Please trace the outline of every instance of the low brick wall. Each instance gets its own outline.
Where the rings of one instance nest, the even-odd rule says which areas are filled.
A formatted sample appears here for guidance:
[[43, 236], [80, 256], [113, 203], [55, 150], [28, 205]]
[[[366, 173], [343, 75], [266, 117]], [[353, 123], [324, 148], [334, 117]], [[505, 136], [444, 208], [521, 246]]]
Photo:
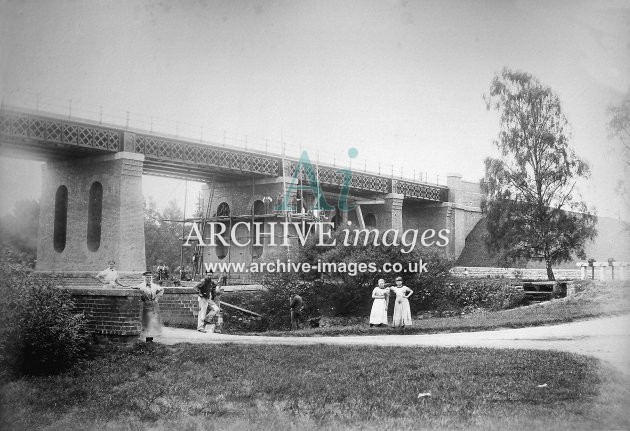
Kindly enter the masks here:
[[[509, 268], [485, 267], [455, 267], [450, 270], [451, 275], [460, 277], [481, 278], [508, 278], [513, 279], [517, 278], [527, 280], [547, 280], [547, 276], [546, 269]], [[581, 275], [580, 269], [553, 269], [554, 275], [557, 280], [573, 280], [580, 279]]]
[[[193, 286], [196, 284], [191, 282], [181, 287], [164, 287], [164, 295], [159, 299], [160, 309], [160, 315], [163, 323], [170, 326], [187, 327], [195, 328], [197, 324], [198, 308], [198, 297], [196, 291]], [[258, 285], [230, 285], [224, 287], [224, 294], [237, 293], [261, 291], [262, 286]]]
[[[79, 312], [83, 312], [86, 316], [90, 332], [96, 336], [121, 341], [138, 339], [141, 333], [143, 303], [139, 291], [121, 288], [85, 287], [68, 287], [66, 282], [62, 288], [70, 292]], [[164, 294], [159, 300], [160, 319], [163, 323], [170, 326], [186, 327], [195, 328], [197, 323], [198, 303], [196, 290], [192, 287], [164, 287]], [[229, 293], [260, 290], [261, 286], [228, 286], [224, 288], [225, 293]]]
[[141, 332], [141, 318], [143, 306], [139, 291], [135, 290], [106, 288], [95, 288], [67, 287], [66, 289], [72, 296], [78, 310], [84, 313], [87, 320], [89, 330], [96, 336], [102, 336], [113, 339], [134, 339], [139, 337]]
[[195, 289], [191, 287], [164, 287], [164, 295], [159, 299], [160, 315], [162, 322], [170, 326], [196, 327], [198, 308], [198, 304], [197, 295]]

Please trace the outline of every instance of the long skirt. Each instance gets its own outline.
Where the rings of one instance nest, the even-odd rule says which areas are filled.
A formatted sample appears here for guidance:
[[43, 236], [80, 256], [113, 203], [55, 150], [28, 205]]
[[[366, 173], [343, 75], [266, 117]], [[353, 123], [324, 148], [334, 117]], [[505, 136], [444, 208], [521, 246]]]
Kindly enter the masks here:
[[372, 308], [371, 310], [369, 323], [378, 325], [379, 324], [388, 324], [387, 317], [387, 313], [386, 302], [385, 298], [375, 298], [373, 302]]
[[394, 306], [393, 319], [392, 323], [393, 327], [408, 326], [412, 325], [412, 322], [409, 302], [407, 298], [397, 298]]

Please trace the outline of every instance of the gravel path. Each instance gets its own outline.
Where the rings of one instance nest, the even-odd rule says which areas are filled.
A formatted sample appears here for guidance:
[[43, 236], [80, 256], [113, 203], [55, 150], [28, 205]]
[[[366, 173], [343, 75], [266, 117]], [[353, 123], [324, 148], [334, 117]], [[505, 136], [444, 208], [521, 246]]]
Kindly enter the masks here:
[[183, 342], [213, 344], [222, 343], [294, 345], [311, 345], [320, 344], [353, 345], [406, 346], [435, 346], [452, 347], [456, 346], [502, 348], [536, 349], [565, 351], [594, 356], [609, 363], [626, 374], [630, 376], [630, 315], [624, 315], [566, 323], [558, 325], [487, 331], [420, 335], [341, 336], [337, 337], [281, 337], [233, 335], [209, 333], [201, 333], [194, 330], [164, 327], [162, 335], [155, 341], [164, 344], [171, 345]]

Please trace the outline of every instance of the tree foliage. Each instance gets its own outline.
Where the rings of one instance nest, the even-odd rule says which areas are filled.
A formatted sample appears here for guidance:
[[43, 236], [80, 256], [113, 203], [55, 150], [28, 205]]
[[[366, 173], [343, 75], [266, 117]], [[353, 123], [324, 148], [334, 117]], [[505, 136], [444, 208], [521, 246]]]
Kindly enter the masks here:
[[[289, 319], [289, 297], [293, 294], [297, 293], [303, 296], [307, 317], [319, 315], [345, 317], [368, 315], [373, 300], [371, 294], [380, 277], [393, 286], [395, 277], [399, 275], [404, 278], [404, 283], [415, 292], [409, 299], [413, 312], [429, 309], [434, 303], [435, 293], [446, 282], [452, 262], [441, 254], [424, 249], [403, 253], [399, 247], [376, 246], [372, 245], [354, 247], [343, 245], [343, 232], [336, 233], [337, 246], [325, 247], [318, 246], [315, 238], [308, 239], [304, 247], [298, 247], [292, 250], [291, 258], [293, 262], [310, 263], [314, 269], [319, 261], [335, 265], [335, 270], [320, 273], [310, 272], [267, 274], [264, 283], [267, 289], [260, 295], [261, 300], [255, 309], [269, 318], [270, 328], [288, 327]], [[429, 264], [429, 272], [408, 272], [406, 268], [413, 268], [413, 264], [419, 264], [421, 259]], [[384, 263], [401, 263], [401, 272], [383, 272]], [[367, 268], [372, 263], [374, 270], [359, 270], [359, 264]]]
[[[162, 211], [157, 210], [155, 202], [150, 199], [145, 203], [144, 215], [145, 233], [145, 248], [147, 265], [150, 267], [156, 266], [161, 263], [165, 264], [171, 269], [171, 274], [176, 275], [173, 271], [180, 266], [181, 255], [182, 251], [182, 237], [183, 227], [180, 221], [183, 220], [183, 212], [177, 205], [175, 201], [170, 201], [168, 206]], [[191, 246], [183, 249], [184, 252], [183, 259], [184, 266], [189, 264], [191, 257]]]
[[486, 158], [485, 166], [484, 190], [486, 194], [484, 208], [488, 221], [487, 243], [490, 249], [501, 254], [505, 261], [513, 261], [519, 259], [545, 259], [549, 279], [554, 280], [552, 265], [571, 259], [573, 252], [583, 259], [585, 243], [596, 236], [594, 215], [589, 212], [585, 203], [576, 197], [575, 185], [577, 179], [589, 177], [590, 173], [587, 163], [581, 160], [569, 145], [570, 136], [568, 123], [563, 113], [559, 98], [552, 90], [527, 73], [505, 68], [491, 83], [489, 95], [484, 96], [488, 108], [500, 112], [500, 130], [498, 139], [495, 143], [500, 153], [500, 158]]
[[0, 260], [0, 380], [25, 374], [37, 375], [55, 373], [69, 368], [85, 357], [90, 340], [86, 319], [76, 308], [71, 296], [67, 291], [57, 288], [58, 281], [48, 276], [38, 275], [26, 267]]
[[40, 209], [38, 201], [33, 200], [21, 200], [16, 202], [13, 211], [0, 219], [0, 242], [4, 259], [16, 264], [21, 264], [33, 268], [36, 260]]

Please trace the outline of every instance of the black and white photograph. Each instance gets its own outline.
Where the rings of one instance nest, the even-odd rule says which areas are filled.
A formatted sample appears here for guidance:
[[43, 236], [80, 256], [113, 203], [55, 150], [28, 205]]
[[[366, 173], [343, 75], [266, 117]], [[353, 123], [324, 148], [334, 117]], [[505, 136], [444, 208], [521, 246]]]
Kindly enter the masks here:
[[0, 430], [619, 430], [630, 430], [630, 1], [615, 0], [0, 0]]

